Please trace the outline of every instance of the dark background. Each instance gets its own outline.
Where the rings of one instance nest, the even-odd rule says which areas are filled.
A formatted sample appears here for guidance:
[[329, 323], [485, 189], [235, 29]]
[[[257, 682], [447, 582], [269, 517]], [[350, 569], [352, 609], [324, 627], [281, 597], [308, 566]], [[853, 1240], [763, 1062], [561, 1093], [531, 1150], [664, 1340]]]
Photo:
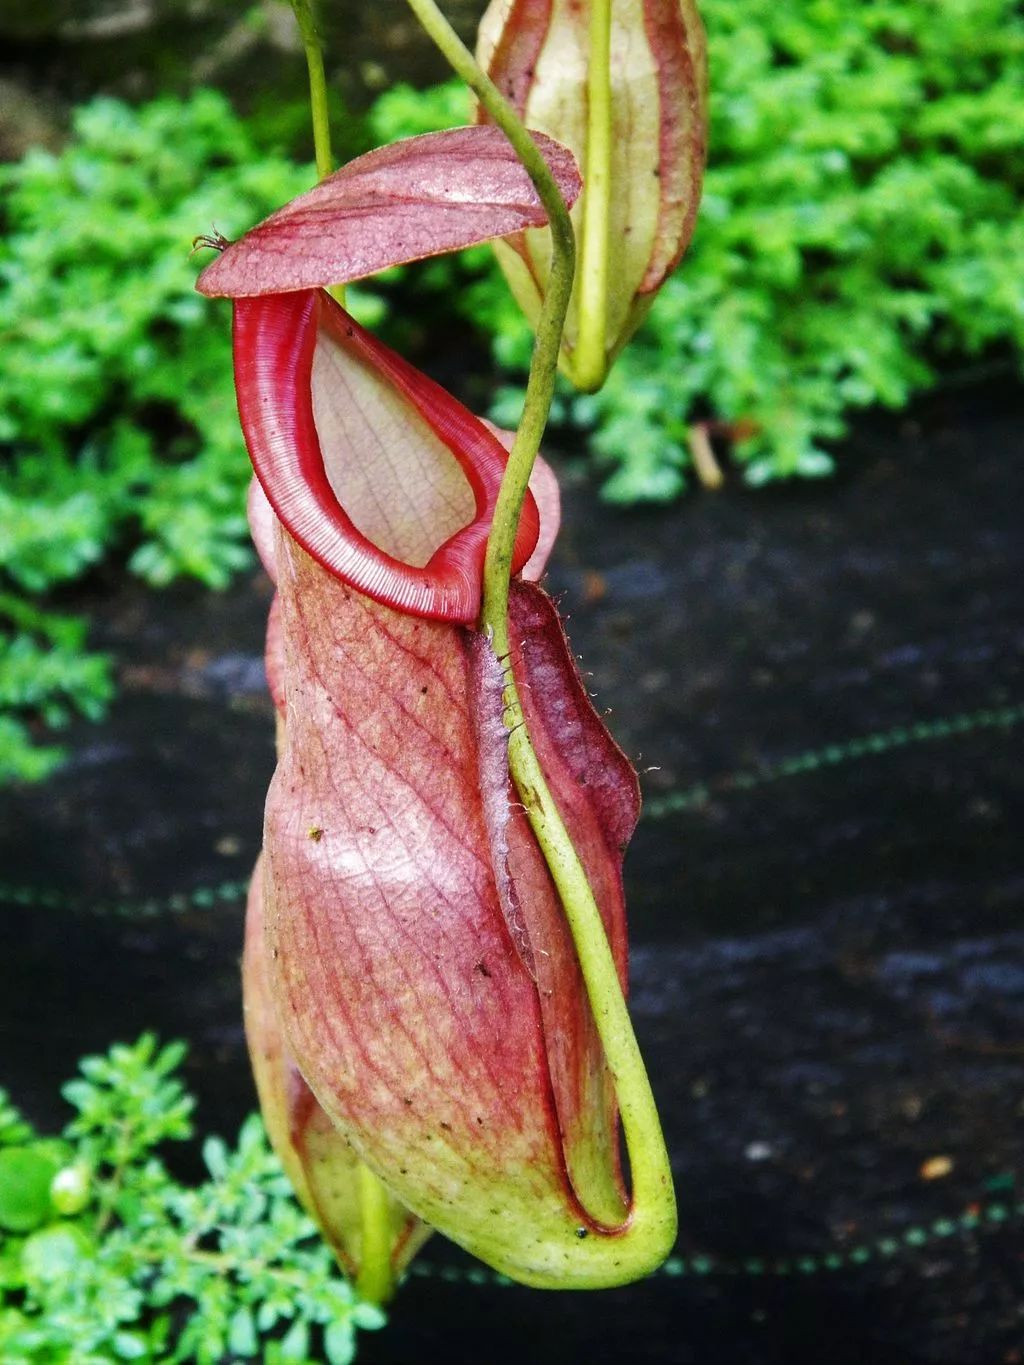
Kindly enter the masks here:
[[[566, 521], [549, 579], [615, 734], [642, 769], [649, 807], [628, 858], [634, 1014], [674, 1156], [683, 1233], [669, 1271], [626, 1291], [558, 1296], [498, 1285], [437, 1238], [398, 1297], [385, 1332], [360, 1339], [365, 1365], [565, 1360], [786, 1365], [824, 1361], [979, 1365], [1023, 1359], [1020, 1159], [1024, 1072], [1024, 958], [1021, 745], [1024, 693], [1019, 387], [950, 388], [901, 417], [862, 422], [838, 482], [692, 497], [670, 510], [626, 513], [602, 507], [586, 477], [565, 462]], [[243, 907], [231, 885], [246, 878], [259, 845], [261, 802], [272, 767], [272, 718], [259, 659], [269, 587], [256, 572], [222, 596], [183, 586], [161, 595], [101, 577], [89, 589], [101, 639], [121, 659], [121, 692], [107, 723], [71, 732], [72, 760], [49, 785], [0, 792], [2, 1081], [31, 1119], [50, 1127], [64, 1120], [57, 1089], [83, 1053], [148, 1028], [188, 1039], [199, 1129], [232, 1135], [254, 1102], [242, 1037], [238, 969]], [[786, 776], [785, 761], [809, 750], [817, 763]], [[193, 1151], [170, 1155], [184, 1175], [199, 1171]], [[223, 899], [201, 894], [228, 882]]]

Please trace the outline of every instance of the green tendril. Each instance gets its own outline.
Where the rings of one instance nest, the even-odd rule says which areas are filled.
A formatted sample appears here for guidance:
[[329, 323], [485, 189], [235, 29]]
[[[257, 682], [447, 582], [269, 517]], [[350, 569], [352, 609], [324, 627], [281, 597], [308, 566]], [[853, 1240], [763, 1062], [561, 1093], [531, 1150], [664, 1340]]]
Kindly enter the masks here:
[[[591, 1010], [616, 1092], [631, 1172], [632, 1198], [628, 1218], [612, 1237], [587, 1239], [615, 1253], [603, 1283], [623, 1282], [652, 1271], [670, 1251], [676, 1234], [676, 1210], [670, 1165], [655, 1102], [624, 999], [614, 958], [588, 878], [551, 794], [527, 729], [510, 665], [508, 606], [513, 548], [520, 515], [553, 396], [560, 346], [575, 273], [575, 238], [568, 210], [548, 167], [525, 127], [458, 37], [433, 0], [407, 0], [412, 10], [455, 71], [472, 89], [490, 118], [506, 135], [531, 178], [548, 215], [553, 245], [552, 267], [538, 323], [523, 411], [500, 489], [486, 551], [481, 626], [504, 669], [504, 695], [511, 775], [555, 884], [575, 946]], [[595, 1282], [602, 1279], [602, 1271], [595, 1263]]]

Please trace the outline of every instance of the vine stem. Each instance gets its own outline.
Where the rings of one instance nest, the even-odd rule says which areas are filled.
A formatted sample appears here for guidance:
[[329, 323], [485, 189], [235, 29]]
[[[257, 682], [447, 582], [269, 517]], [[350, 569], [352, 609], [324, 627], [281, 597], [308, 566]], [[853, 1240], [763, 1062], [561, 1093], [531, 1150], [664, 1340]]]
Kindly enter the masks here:
[[332, 173], [334, 168], [331, 144], [326, 80], [323, 56], [323, 46], [315, 0], [290, 0], [300, 33], [307, 63], [316, 168], [318, 179], [324, 179]]
[[525, 127], [459, 38], [433, 0], [408, 0], [411, 9], [458, 76], [471, 88], [492, 120], [506, 135], [531, 178], [549, 217], [553, 248], [552, 267], [537, 329], [523, 411], [500, 489], [486, 551], [481, 626], [504, 669], [510, 771], [557, 890], [572, 935], [592, 1013], [616, 1091], [630, 1167], [633, 1199], [626, 1224], [610, 1239], [623, 1280], [653, 1270], [669, 1252], [676, 1235], [676, 1211], [670, 1164], [654, 1099], [620, 985], [617, 969], [592, 889], [555, 802], [528, 733], [511, 668], [508, 608], [512, 553], [519, 518], [553, 396], [561, 340], [575, 273], [575, 237], [567, 208], [546, 163]]
[[[318, 181], [333, 174], [334, 162], [331, 141], [326, 79], [323, 55], [323, 41], [320, 31], [316, 0], [290, 0], [300, 34], [307, 65], [315, 162]], [[332, 285], [327, 290], [342, 306], [345, 301], [345, 289], [343, 285]]]
[[387, 1190], [369, 1167], [360, 1162], [357, 1168], [358, 1197], [362, 1237], [358, 1272], [355, 1282], [355, 1288], [360, 1297], [367, 1302], [378, 1305], [385, 1303], [391, 1298], [395, 1288], [395, 1280], [391, 1257], [391, 1225]]
[[591, 0], [589, 38], [587, 139], [584, 170], [585, 186], [582, 208], [577, 337], [571, 360], [572, 378], [577, 387], [587, 392], [597, 392], [607, 376], [608, 360], [606, 347], [611, 193], [612, 121], [611, 79], [611, 0]]

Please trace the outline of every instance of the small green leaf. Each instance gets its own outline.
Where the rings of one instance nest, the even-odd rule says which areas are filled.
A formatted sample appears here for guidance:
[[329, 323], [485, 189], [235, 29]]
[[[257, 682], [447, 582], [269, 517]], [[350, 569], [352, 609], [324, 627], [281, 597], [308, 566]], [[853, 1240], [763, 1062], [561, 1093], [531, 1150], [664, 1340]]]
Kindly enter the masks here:
[[72, 1274], [81, 1262], [92, 1255], [94, 1248], [88, 1237], [77, 1225], [57, 1224], [34, 1233], [26, 1239], [22, 1252], [22, 1263], [27, 1281], [45, 1285], [60, 1280]]
[[387, 1317], [382, 1309], [373, 1304], [362, 1302], [355, 1305], [352, 1311], [352, 1321], [359, 1328], [365, 1330], [378, 1330], [386, 1325]]
[[202, 1152], [204, 1161], [210, 1174], [216, 1179], [223, 1179], [227, 1173], [228, 1157], [226, 1144], [218, 1137], [210, 1137], [203, 1142]]
[[115, 1333], [113, 1340], [113, 1347], [119, 1359], [132, 1361], [143, 1359], [148, 1353], [148, 1346], [144, 1337], [130, 1332], [123, 1331]]
[[354, 1328], [349, 1320], [330, 1323], [324, 1333], [324, 1350], [330, 1365], [349, 1365], [355, 1356], [356, 1345]]
[[256, 1327], [251, 1310], [247, 1305], [243, 1305], [235, 1313], [231, 1319], [228, 1342], [230, 1351], [239, 1356], [250, 1357], [256, 1354], [258, 1346], [258, 1339]]
[[58, 1168], [52, 1157], [41, 1153], [30, 1147], [11, 1147], [0, 1150], [0, 1227], [12, 1232], [28, 1232], [44, 1223], [52, 1214], [50, 1187]]
[[0, 1289], [19, 1289], [24, 1287], [25, 1281], [22, 1259], [23, 1238], [15, 1236], [6, 1236], [0, 1242]]
[[308, 1325], [303, 1319], [297, 1319], [282, 1339], [280, 1343], [280, 1353], [283, 1360], [294, 1362], [304, 1362], [308, 1359], [309, 1351], [309, 1330]]

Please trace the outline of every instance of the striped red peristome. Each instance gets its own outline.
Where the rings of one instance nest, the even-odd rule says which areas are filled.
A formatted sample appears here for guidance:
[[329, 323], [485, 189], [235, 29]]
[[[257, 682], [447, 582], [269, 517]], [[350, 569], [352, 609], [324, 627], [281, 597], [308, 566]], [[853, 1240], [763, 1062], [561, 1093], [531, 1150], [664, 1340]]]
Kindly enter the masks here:
[[[506, 137], [498, 129], [472, 126], [401, 140], [355, 159], [224, 248], [200, 275], [196, 289], [209, 296], [233, 298], [235, 381], [242, 427], [256, 474], [274, 511], [293, 537], [327, 570], [377, 601], [421, 617], [474, 623], [480, 611], [484, 553], [507, 455], [501, 440], [452, 396], [360, 327], [324, 289], [398, 265], [546, 224], [546, 211]], [[464, 478], [461, 503], [416, 562], [405, 562], [406, 547], [378, 544], [335, 493], [315, 415], [314, 364], [319, 340], [325, 340], [355, 365], [369, 368], [390, 390], [394, 421], [409, 413], [409, 431], [423, 420], [453, 457]], [[545, 558], [551, 542], [538, 544], [539, 519], [533, 495], [526, 494], [513, 553], [512, 573]], [[573, 155], [547, 136], [534, 136], [567, 203], [577, 199], [582, 183]], [[343, 430], [331, 450], [349, 469], [360, 468], [359, 453], [346, 450]], [[437, 498], [424, 509], [413, 505], [411, 515], [429, 530]], [[379, 498], [383, 504], [394, 494], [381, 476]], [[435, 475], [424, 463], [415, 473], [428, 482]], [[378, 497], [374, 479], [368, 476], [371, 500]]]
[[[471, 624], [479, 615], [486, 543], [507, 458], [505, 447], [493, 432], [446, 391], [365, 330], [321, 289], [235, 300], [234, 337], [235, 383], [242, 428], [255, 472], [276, 515], [295, 540], [328, 571], [375, 600], [414, 615]], [[472, 491], [476, 511], [471, 522], [449, 536], [423, 568], [404, 563], [379, 548], [356, 528], [330, 485], [313, 411], [312, 372], [314, 353], [321, 330], [361, 364], [371, 367], [394, 390], [396, 402], [422, 417], [457, 460]], [[538, 545], [539, 519], [533, 494], [527, 493], [514, 546], [512, 572], [522, 569]]]

